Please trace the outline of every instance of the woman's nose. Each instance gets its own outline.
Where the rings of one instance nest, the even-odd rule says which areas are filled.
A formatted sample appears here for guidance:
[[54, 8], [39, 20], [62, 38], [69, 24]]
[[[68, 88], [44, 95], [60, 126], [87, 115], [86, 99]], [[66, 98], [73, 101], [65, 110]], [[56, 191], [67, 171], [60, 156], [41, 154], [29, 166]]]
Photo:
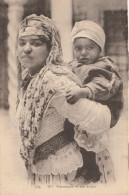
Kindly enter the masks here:
[[30, 43], [26, 43], [25, 47], [24, 48], [24, 52], [27, 54], [31, 53], [32, 50], [31, 45]]

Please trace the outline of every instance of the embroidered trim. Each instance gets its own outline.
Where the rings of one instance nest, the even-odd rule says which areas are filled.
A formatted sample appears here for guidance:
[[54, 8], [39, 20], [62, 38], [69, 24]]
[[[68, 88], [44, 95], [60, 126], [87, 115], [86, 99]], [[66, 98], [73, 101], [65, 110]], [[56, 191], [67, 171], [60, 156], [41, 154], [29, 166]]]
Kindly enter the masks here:
[[33, 163], [35, 164], [41, 160], [42, 160], [46, 159], [49, 155], [54, 154], [60, 149], [62, 148], [71, 142], [71, 141], [72, 140], [68, 139], [66, 131], [62, 131], [44, 143], [37, 147], [34, 153]]

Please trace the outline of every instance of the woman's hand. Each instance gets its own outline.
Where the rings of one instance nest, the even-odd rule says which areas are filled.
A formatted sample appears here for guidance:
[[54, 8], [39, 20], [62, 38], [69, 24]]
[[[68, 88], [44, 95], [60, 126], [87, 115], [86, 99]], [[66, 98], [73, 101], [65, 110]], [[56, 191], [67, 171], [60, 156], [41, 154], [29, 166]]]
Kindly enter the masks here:
[[72, 104], [76, 103], [79, 99], [84, 98], [88, 98], [89, 96], [89, 89], [87, 88], [72, 88], [74, 89], [70, 89], [66, 91], [66, 99], [68, 103]]

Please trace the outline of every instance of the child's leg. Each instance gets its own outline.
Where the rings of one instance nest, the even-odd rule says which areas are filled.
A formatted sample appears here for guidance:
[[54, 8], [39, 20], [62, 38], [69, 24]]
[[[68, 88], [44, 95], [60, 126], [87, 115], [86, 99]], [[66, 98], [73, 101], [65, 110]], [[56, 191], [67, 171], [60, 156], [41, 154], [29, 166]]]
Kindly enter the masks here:
[[101, 152], [96, 154], [96, 162], [99, 167], [99, 169], [102, 175], [101, 175], [100, 179], [100, 183], [107, 183], [107, 184], [111, 183], [115, 181], [115, 177], [114, 168], [113, 162], [110, 154], [108, 150], [106, 148], [105, 150]]
[[96, 163], [96, 154], [93, 152], [86, 151], [85, 149], [81, 148], [80, 147], [80, 151], [82, 155], [83, 159], [83, 166], [80, 168], [78, 168], [76, 177], [74, 181], [76, 181], [80, 183], [82, 183], [82, 180], [84, 185], [87, 185], [92, 182], [98, 182], [100, 179], [101, 173], [100, 173], [98, 165]]

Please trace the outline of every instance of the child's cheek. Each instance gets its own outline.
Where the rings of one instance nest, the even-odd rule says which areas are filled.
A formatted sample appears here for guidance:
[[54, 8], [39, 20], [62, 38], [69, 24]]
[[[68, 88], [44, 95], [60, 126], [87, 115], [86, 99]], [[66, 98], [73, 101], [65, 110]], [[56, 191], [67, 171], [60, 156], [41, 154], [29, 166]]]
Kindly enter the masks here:
[[79, 62], [80, 59], [80, 54], [76, 54], [75, 57]]

